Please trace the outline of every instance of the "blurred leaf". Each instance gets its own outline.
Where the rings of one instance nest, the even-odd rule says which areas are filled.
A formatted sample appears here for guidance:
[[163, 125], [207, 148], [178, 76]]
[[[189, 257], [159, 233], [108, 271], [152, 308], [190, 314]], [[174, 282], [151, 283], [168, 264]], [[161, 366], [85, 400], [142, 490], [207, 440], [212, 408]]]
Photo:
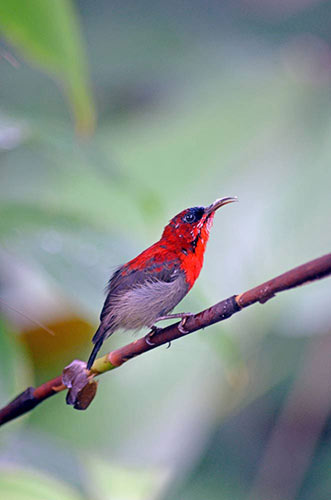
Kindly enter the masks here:
[[78, 500], [83, 498], [69, 487], [60, 482], [32, 470], [26, 470], [14, 468], [5, 468], [0, 471], [0, 497], [7, 500]]
[[16, 0], [3, 0], [1, 8], [0, 25], [7, 39], [30, 61], [35, 63], [59, 81], [72, 107], [76, 122], [77, 131], [82, 135], [90, 134], [94, 126], [94, 110], [88, 80], [86, 63], [78, 21], [71, 1], [67, 0], [31, 0], [27, 3]]
[[73, 356], [78, 356], [80, 353], [81, 346], [87, 344], [90, 340], [93, 329], [85, 319], [72, 312], [72, 314], [57, 318], [56, 320], [48, 321], [46, 326], [55, 334], [50, 336], [43, 328], [31, 328], [23, 332], [20, 337], [28, 351], [35, 368], [37, 381], [42, 382], [44, 378], [63, 368], [63, 364], [68, 362]]
[[88, 469], [93, 480], [90, 482], [91, 492], [96, 500], [103, 500], [107, 498], [113, 498], [119, 500], [143, 500], [154, 499], [163, 487], [166, 479], [166, 474], [164, 470], [156, 469], [130, 469], [111, 464], [100, 459], [89, 459], [88, 465]]
[[2, 216], [0, 220], [0, 238], [6, 237], [8, 233], [12, 234], [13, 229], [29, 233], [32, 229], [36, 229], [43, 227], [61, 228], [65, 227], [71, 230], [84, 228], [88, 225], [88, 221], [83, 220], [81, 216], [67, 212], [63, 213], [50, 207], [42, 207], [40, 204], [19, 202], [8, 202], [4, 203], [0, 203], [0, 209]]
[[[7, 402], [7, 399], [16, 395], [15, 393], [19, 392], [31, 382], [31, 374], [26, 360], [26, 356], [23, 355], [22, 349], [14, 332], [9, 332], [5, 323], [0, 318], [0, 398], [3, 403]], [[0, 302], [0, 306], [5, 308], [6, 306]]]
[[[13, 433], [14, 425], [12, 423], [5, 426], [1, 434], [5, 433], [5, 439], [2, 439], [1, 444], [0, 475], [4, 467], [10, 466], [10, 471], [19, 470], [40, 471], [41, 474], [51, 475], [53, 479], [58, 479], [63, 483], [79, 491], [84, 491], [84, 483], [86, 474], [85, 467], [82, 463], [81, 458], [81, 452], [74, 449], [68, 441], [60, 440], [53, 436], [52, 433], [45, 433], [38, 430], [34, 431], [29, 425], [22, 426]], [[17, 419], [16, 423], [24, 421], [27, 423], [26, 419]], [[62, 404], [58, 400], [58, 407]], [[72, 412], [77, 415], [79, 412]]]

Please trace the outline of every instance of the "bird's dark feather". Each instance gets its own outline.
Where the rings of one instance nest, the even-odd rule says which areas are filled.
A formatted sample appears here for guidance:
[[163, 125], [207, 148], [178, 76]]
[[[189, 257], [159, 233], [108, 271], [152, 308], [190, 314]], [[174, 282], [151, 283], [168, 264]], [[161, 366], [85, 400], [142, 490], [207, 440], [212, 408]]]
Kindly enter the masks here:
[[112, 314], [114, 304], [114, 300], [126, 292], [145, 284], [145, 283], [154, 281], [170, 283], [176, 280], [182, 273], [180, 266], [180, 262], [176, 260], [169, 261], [160, 266], [160, 264], [152, 259], [144, 269], [133, 269], [127, 264], [118, 268], [114, 273], [109, 281], [107, 288], [108, 292], [103, 308], [100, 315], [100, 325], [92, 340], [96, 343], [107, 335], [111, 334], [112, 327], [115, 322], [115, 315]]
[[180, 272], [180, 262], [174, 260], [163, 263], [160, 269], [160, 264], [155, 262], [151, 259], [150, 264], [143, 269], [130, 269], [130, 267], [126, 265], [122, 266], [115, 271], [109, 282], [107, 287], [108, 293], [106, 300], [100, 315], [101, 322], [109, 313], [109, 308], [113, 297], [133, 288], [135, 286], [143, 285], [147, 281], [159, 281], [170, 282], [174, 281]]

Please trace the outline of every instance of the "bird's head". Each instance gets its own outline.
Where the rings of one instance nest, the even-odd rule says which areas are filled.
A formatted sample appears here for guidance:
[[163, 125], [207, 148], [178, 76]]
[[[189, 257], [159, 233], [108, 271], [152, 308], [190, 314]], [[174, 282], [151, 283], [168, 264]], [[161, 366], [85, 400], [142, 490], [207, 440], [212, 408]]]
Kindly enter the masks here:
[[174, 217], [165, 228], [163, 232], [162, 239], [175, 246], [181, 248], [184, 254], [195, 252], [198, 244], [204, 249], [208, 239], [210, 230], [216, 210], [227, 204], [238, 201], [237, 197], [226, 197], [215, 200], [211, 205], [204, 207], [200, 206], [186, 209], [181, 212]]

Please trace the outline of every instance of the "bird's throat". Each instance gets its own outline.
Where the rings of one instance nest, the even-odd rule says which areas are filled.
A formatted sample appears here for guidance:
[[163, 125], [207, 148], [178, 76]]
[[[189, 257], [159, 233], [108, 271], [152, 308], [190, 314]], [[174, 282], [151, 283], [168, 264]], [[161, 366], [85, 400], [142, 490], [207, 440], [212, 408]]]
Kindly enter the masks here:
[[191, 241], [189, 248], [185, 249], [187, 251], [181, 253], [181, 266], [185, 273], [186, 279], [190, 289], [191, 289], [199, 275], [202, 268], [204, 259], [204, 255], [209, 234], [205, 234], [203, 238], [202, 235], [198, 235], [192, 243]]

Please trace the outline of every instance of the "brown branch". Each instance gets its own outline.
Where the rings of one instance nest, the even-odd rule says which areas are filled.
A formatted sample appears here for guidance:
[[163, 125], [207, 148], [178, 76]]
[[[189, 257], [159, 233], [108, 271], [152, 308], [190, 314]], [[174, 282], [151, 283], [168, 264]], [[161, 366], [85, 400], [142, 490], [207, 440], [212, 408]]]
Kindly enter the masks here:
[[[291, 270], [239, 295], [233, 296], [220, 302], [209, 308], [188, 318], [185, 324], [185, 334], [178, 329], [179, 322], [162, 329], [152, 336], [153, 345], [147, 344], [145, 336], [125, 346], [115, 350], [96, 360], [90, 372], [86, 372], [90, 380], [96, 376], [119, 366], [136, 356], [162, 345], [173, 341], [188, 334], [201, 329], [228, 318], [240, 310], [257, 302], [263, 304], [281, 291], [290, 289], [309, 282], [326, 277], [331, 274], [331, 253], [330, 253]], [[0, 425], [5, 423], [29, 411], [49, 397], [67, 388], [62, 381], [62, 376], [58, 376], [36, 388], [31, 387], [27, 389], [5, 407], [0, 410]], [[84, 409], [89, 405], [81, 402], [74, 406], [78, 409]], [[73, 362], [69, 367], [76, 363], [82, 362]], [[95, 392], [95, 388], [91, 392]]]

